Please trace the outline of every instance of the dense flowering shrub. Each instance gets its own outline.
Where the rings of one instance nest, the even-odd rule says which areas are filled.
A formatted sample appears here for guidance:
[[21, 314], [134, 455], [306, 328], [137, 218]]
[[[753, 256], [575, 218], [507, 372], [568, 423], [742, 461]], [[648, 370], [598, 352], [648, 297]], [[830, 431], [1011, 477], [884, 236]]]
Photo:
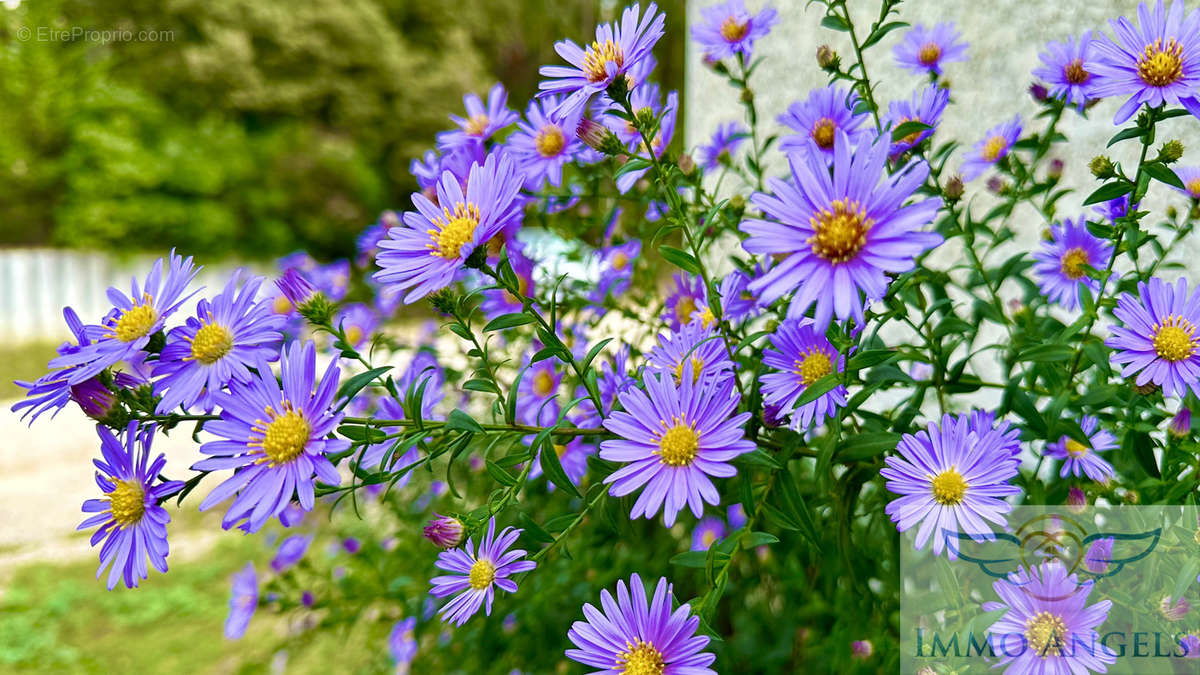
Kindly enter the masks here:
[[[888, 0], [870, 27], [854, 26], [843, 1], [824, 0], [824, 27], [849, 34], [853, 55], [817, 50], [829, 86], [804, 93], [782, 115], [783, 137], [764, 135], [753, 95], [754, 45], [779, 18], [733, 0], [705, 9], [692, 34], [746, 109], [692, 155], [673, 149], [679, 98], [655, 84], [653, 48], [667, 19], [653, 4], [627, 8], [588, 43], [558, 42], [564, 64], [544, 66], [541, 95], [514, 111], [502, 86], [465, 99], [466, 112], [411, 169], [422, 188], [404, 213], [386, 213], [359, 238], [359, 259], [322, 265], [301, 252], [283, 259], [275, 288], [241, 274], [185, 318], [179, 309], [196, 294], [194, 261], [172, 252], [90, 325], [64, 310], [74, 337], [15, 409], [34, 418], [74, 402], [100, 425], [99, 497], [83, 503], [109, 586], [134, 586], [167, 567], [167, 499], [185, 503], [200, 484], [209, 490], [198, 508], [223, 507], [223, 527], [265, 533], [277, 546], [268, 566], [249, 564], [234, 578], [227, 637], [244, 635], [257, 607], [304, 614], [312, 631], [360, 621], [380, 625], [379, 663], [420, 671], [559, 672], [585, 667], [630, 674], [896, 670], [899, 532], [917, 528], [916, 545], [949, 557], [941, 527], [977, 536], [1019, 504], [1178, 503], [1196, 490], [1200, 459], [1189, 425], [1200, 384], [1200, 294], [1166, 256], [1200, 218], [1200, 170], [1180, 167], [1181, 143], [1156, 141], [1174, 120], [1196, 113], [1199, 14], [1160, 1], [1110, 28], [1047, 45], [1032, 92], [1042, 111], [1031, 121], [995, 110], [995, 124], [978, 138], [946, 140], [937, 128], [951, 97], [941, 76], [969, 57], [968, 43], [952, 24], [907, 27]], [[1139, 145], [1139, 160], [1125, 166], [1098, 154], [1089, 165], [1100, 184], [1080, 200], [1059, 184], [1067, 130], [1104, 96], [1122, 99], [1112, 144]], [[1093, 629], [1108, 610], [1084, 593], [1069, 616], [1048, 619], [1044, 608], [1012, 608], [1000, 621], [1039, 636], [1057, 619]], [[882, 106], [864, 60], [887, 57], [884, 43], [914, 76], [911, 95]], [[154, 434], [189, 426], [206, 458], [188, 469], [149, 459]], [[1048, 588], [1077, 587], [1062, 569], [1034, 567], [1023, 574]], [[1103, 670], [1105, 659], [1075, 663], [1057, 652], [1051, 672]], [[1010, 240], [1030, 231], [1043, 235], [1035, 250], [1019, 250]], [[431, 309], [436, 328], [416, 328]]]

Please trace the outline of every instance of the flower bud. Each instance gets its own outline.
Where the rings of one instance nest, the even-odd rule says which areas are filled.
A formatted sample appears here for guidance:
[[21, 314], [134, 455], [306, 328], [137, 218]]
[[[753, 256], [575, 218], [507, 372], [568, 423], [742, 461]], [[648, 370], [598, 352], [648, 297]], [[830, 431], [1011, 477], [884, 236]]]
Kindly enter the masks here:
[[986, 188], [991, 192], [995, 194], [1001, 194], [1005, 191], [1006, 185], [1004, 181], [998, 176], [990, 176], [986, 182]]
[[730, 200], [729, 204], [731, 208], [738, 209], [742, 209], [745, 207], [746, 201], [743, 195], [739, 194], [735, 194]]
[[1087, 501], [1086, 494], [1076, 486], [1072, 486], [1069, 491], [1066, 501], [1066, 505], [1069, 511], [1074, 514], [1082, 513], [1087, 505]]
[[946, 200], [950, 202], [955, 202], [962, 198], [965, 191], [965, 187], [962, 177], [958, 175], [953, 175], [947, 179], [943, 188], [943, 195]]
[[1107, 179], [1115, 176], [1114, 165], [1109, 157], [1102, 155], [1098, 155], [1092, 159], [1089, 164], [1089, 168], [1094, 177], [1101, 179]]
[[1159, 610], [1164, 619], [1171, 621], [1179, 621], [1186, 617], [1190, 610], [1190, 604], [1185, 598], [1181, 597], [1173, 601], [1170, 596], [1164, 596], [1160, 602]]
[[454, 548], [462, 542], [464, 530], [463, 523], [454, 517], [435, 514], [435, 518], [428, 523], [423, 530], [425, 537], [440, 548]]
[[1165, 163], [1171, 163], [1177, 161], [1183, 156], [1184, 148], [1183, 144], [1178, 140], [1171, 140], [1164, 143], [1160, 148], [1158, 154], [1158, 161]]
[[1052, 179], [1058, 180], [1057, 179], [1061, 178], [1064, 168], [1064, 163], [1062, 159], [1055, 158], [1050, 161], [1047, 171], [1047, 176]]
[[740, 99], [743, 103], [750, 104], [754, 102], [755, 96], [752, 90], [748, 88], [742, 90]]
[[614, 155], [622, 154], [626, 150], [618, 137], [608, 128], [588, 118], [582, 118], [577, 126], [576, 135], [583, 142], [594, 149], [607, 155]]
[[1028, 90], [1033, 99], [1039, 103], [1048, 100], [1048, 91], [1046, 87], [1040, 83], [1035, 82], [1031, 84]]
[[1183, 406], [1172, 419], [1168, 426], [1168, 432], [1172, 435], [1178, 437], [1186, 437], [1190, 434], [1191, 413], [1189, 408]]
[[302, 593], [301, 598], [301, 603], [304, 607], [308, 608], [312, 607], [315, 601], [315, 597], [311, 591], [306, 590]]
[[98, 377], [94, 377], [69, 387], [69, 398], [76, 403], [88, 417], [98, 421], [104, 421], [117, 406], [116, 396], [102, 383]]
[[639, 129], [649, 132], [654, 126], [656, 119], [655, 111], [650, 106], [645, 106], [635, 111], [635, 119]]
[[1169, 219], [1173, 221], [1177, 219], [1179, 214], [1177, 208], [1173, 205], [1167, 207], [1165, 213]]
[[851, 643], [852, 658], [865, 660], [871, 656], [873, 652], [873, 644], [868, 640], [858, 640]]
[[361, 542], [358, 539], [350, 537], [343, 540], [342, 547], [345, 552], [352, 555], [357, 554], [362, 548]]
[[313, 324], [321, 325], [328, 324], [333, 314], [333, 305], [321, 292], [316, 290], [310, 282], [295, 268], [289, 268], [284, 273], [282, 277], [276, 281], [278, 288], [297, 310], [300, 314]]
[[431, 293], [428, 297], [431, 305], [440, 313], [444, 315], [453, 315], [455, 308], [455, 295], [447, 288]]
[[696, 164], [691, 155], [686, 153], [679, 156], [678, 164], [680, 171], [686, 176], [692, 175], [696, 168]]
[[835, 70], [838, 68], [840, 59], [834, 50], [828, 45], [823, 44], [818, 47], [816, 51], [816, 58], [818, 66], [824, 70]]

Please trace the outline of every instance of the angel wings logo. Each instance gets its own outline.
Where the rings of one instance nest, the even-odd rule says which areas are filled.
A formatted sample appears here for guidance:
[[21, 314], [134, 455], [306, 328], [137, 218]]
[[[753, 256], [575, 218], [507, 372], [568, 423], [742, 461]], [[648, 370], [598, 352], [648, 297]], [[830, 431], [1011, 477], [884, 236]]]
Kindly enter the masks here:
[[973, 535], [957, 531], [942, 530], [949, 557], [977, 565], [986, 575], [1005, 580], [1021, 570], [1056, 559], [1069, 574], [1077, 574], [1083, 579], [1095, 580], [1116, 575], [1128, 565], [1144, 559], [1154, 551], [1163, 535], [1161, 526], [1137, 532], [1107, 531], [1091, 531], [1072, 515], [1052, 512], [1033, 516], [1011, 530], [982, 535]]

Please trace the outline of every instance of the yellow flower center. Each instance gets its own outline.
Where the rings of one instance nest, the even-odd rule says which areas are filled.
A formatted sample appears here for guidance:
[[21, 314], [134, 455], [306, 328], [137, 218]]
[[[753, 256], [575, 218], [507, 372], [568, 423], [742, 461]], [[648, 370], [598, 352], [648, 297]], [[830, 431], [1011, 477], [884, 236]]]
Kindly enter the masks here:
[[490, 586], [495, 577], [495, 569], [493, 564], [487, 559], [479, 559], [471, 567], [469, 573], [469, 583], [471, 587], [476, 590], [483, 590]]
[[285, 413], [281, 416], [268, 406], [267, 414], [272, 419], [268, 422], [260, 419], [252, 429], [262, 435], [261, 440], [254, 440], [248, 445], [261, 447], [266, 460], [274, 467], [292, 461], [302, 453], [310, 439], [311, 427], [300, 412], [293, 409], [290, 402], [285, 402], [283, 406]]
[[202, 326], [197, 332], [192, 341], [192, 346], [190, 358], [206, 365], [211, 365], [227, 354], [233, 348], [233, 334], [227, 329], [213, 321]]
[[544, 398], [552, 394], [555, 389], [555, 382], [552, 374], [543, 370], [535, 374], [532, 385], [532, 388], [536, 396]]
[[962, 502], [969, 486], [961, 474], [957, 472], [956, 467], [952, 466], [950, 468], [930, 478], [931, 489], [934, 500], [938, 503], [947, 506], [956, 506]]
[[141, 483], [135, 480], [121, 480], [114, 478], [109, 478], [115, 487], [108, 495], [112, 517], [119, 527], [125, 527], [137, 523], [142, 519], [145, 509], [145, 492]]
[[1075, 280], [1085, 276], [1084, 266], [1090, 263], [1089, 256], [1083, 248], [1075, 247], [1066, 251], [1061, 258], [1061, 272], [1070, 279]]
[[856, 202], [845, 200], [834, 200], [830, 206], [809, 220], [815, 232], [805, 243], [811, 244], [813, 253], [835, 264], [850, 260], [866, 244], [866, 233], [874, 222], [866, 217], [866, 212]]
[[660, 449], [659, 451], [661, 463], [670, 466], [689, 466], [697, 455], [699, 437], [693, 428], [685, 423], [677, 423], [663, 434], [659, 442]]
[[629, 265], [629, 256], [623, 252], [619, 251], [613, 255], [611, 266], [614, 271], [622, 271]]
[[708, 328], [714, 324], [717, 319], [710, 308], [706, 307], [700, 313], [701, 324], [703, 328]]
[[634, 643], [626, 642], [626, 650], [617, 654], [616, 662], [613, 669], [618, 671], [620, 675], [662, 675], [665, 671], [665, 663], [662, 655], [652, 644], [644, 642], [639, 637]]
[[1184, 360], [1192, 356], [1198, 344], [1194, 337], [1195, 327], [1187, 319], [1174, 315], [1169, 315], [1161, 324], [1154, 329], [1153, 346], [1158, 356], [1172, 362]]
[[1067, 631], [1063, 618], [1042, 610], [1027, 621], [1024, 635], [1035, 654], [1042, 658], [1061, 655]]
[[942, 48], [936, 43], [930, 42], [923, 45], [918, 52], [918, 61], [925, 66], [931, 66], [936, 64], [942, 55]]
[[739, 22], [734, 16], [729, 16], [723, 20], [719, 30], [722, 38], [726, 41], [732, 43], [742, 40], [749, 32], [750, 27], [748, 22]]
[[801, 377], [802, 383], [807, 387], [823, 377], [833, 372], [833, 366], [830, 357], [824, 352], [818, 349], [813, 349], [794, 362], [794, 372]]
[[1174, 38], [1168, 38], [1165, 46], [1159, 38], [1147, 46], [1137, 63], [1137, 74], [1148, 85], [1159, 87], [1167, 86], [1182, 78], [1182, 48]]
[[292, 309], [292, 304], [285, 295], [279, 294], [281, 295], [276, 296], [273, 302], [272, 308], [274, 313], [284, 315], [290, 313]]
[[835, 138], [836, 126], [834, 121], [826, 117], [822, 117], [814, 124], [810, 133], [811, 137], [818, 146], [823, 149], [829, 149], [833, 147]]
[[1082, 60], [1077, 58], [1073, 60], [1064, 67], [1063, 74], [1068, 83], [1073, 84], [1081, 84], [1087, 82], [1090, 78], [1090, 74], [1083, 66]]
[[465, 131], [468, 135], [475, 136], [482, 136], [491, 120], [486, 114], [480, 113], [471, 116], [467, 122], [465, 127]]
[[1186, 183], [1186, 188], [1190, 196], [1196, 199], [1200, 199], [1200, 178], [1193, 178]]
[[547, 124], [540, 129], [535, 139], [535, 146], [538, 153], [542, 156], [547, 158], [556, 156], [561, 152], [565, 145], [565, 138], [560, 128], [557, 125]]
[[431, 249], [431, 254], [448, 259], [458, 258], [462, 247], [472, 241], [475, 230], [481, 218], [479, 210], [476, 204], [457, 202], [452, 213], [448, 208], [443, 208], [443, 216], [435, 219], [433, 223], [438, 229], [428, 229], [432, 242], [426, 246]]
[[129, 343], [146, 336], [154, 326], [158, 316], [152, 305], [152, 298], [147, 294], [140, 303], [123, 313], [106, 336], [113, 337], [122, 342]]
[[675, 310], [675, 317], [678, 322], [682, 324], [686, 324], [690, 321], [691, 315], [697, 310], [695, 299], [690, 296], [683, 296], [677, 302]]
[[998, 160], [1001, 154], [1007, 148], [1007, 140], [1002, 136], [997, 135], [989, 138], [986, 142], [981, 151], [981, 158], [988, 162], [994, 162]]
[[712, 530], [708, 530], [703, 533], [701, 537], [701, 542], [703, 546], [707, 549], [715, 542], [716, 538], [715, 534]]
[[1065, 443], [1065, 449], [1071, 457], [1078, 458], [1086, 455], [1089, 450], [1087, 446], [1073, 439], [1068, 438]]
[[567, 446], [563, 445], [555, 444], [553, 447], [557, 456], [561, 458], [565, 454], [567, 450]]
[[[692, 369], [692, 379], [694, 383], [698, 380], [704, 364], [703, 360], [695, 356], [690, 357]], [[685, 360], [681, 360], [676, 366], [674, 371], [675, 379], [677, 383], [681, 381], [683, 376], [683, 369]]]
[[619, 69], [624, 63], [624, 55], [620, 46], [611, 40], [606, 40], [603, 45], [594, 41], [588, 48], [585, 54], [583, 64], [583, 70], [589, 81], [594, 83], [606, 80], [608, 76], [606, 65], [610, 62], [614, 63]]

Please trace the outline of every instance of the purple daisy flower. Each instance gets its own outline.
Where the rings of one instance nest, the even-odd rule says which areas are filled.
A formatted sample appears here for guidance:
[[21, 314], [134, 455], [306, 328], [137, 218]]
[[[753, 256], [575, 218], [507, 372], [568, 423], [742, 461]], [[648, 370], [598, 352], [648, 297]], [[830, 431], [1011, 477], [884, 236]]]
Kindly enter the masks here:
[[351, 265], [349, 260], [343, 259], [324, 265], [320, 265], [306, 274], [316, 288], [331, 300], [336, 301], [343, 299], [346, 295], [349, 289]]
[[680, 385], [676, 386], [672, 376], [664, 373], [644, 375], [646, 392], [632, 387], [618, 398], [626, 412], [614, 412], [604, 420], [604, 427], [621, 437], [600, 444], [600, 458], [627, 464], [604, 479], [613, 496], [625, 496], [645, 486], [633, 507], [630, 518], [653, 517], [661, 507], [666, 527], [673, 525], [678, 512], [687, 505], [697, 518], [701, 517], [704, 503], [719, 504], [719, 495], [709, 477], [732, 477], [737, 470], [728, 462], [739, 455], [754, 450], [755, 444], [744, 437], [742, 427], [750, 417], [749, 413], [733, 414], [739, 402], [732, 378], [694, 382], [690, 371], [685, 369]]
[[1183, 184], [1183, 189], [1176, 189], [1194, 201], [1200, 200], [1200, 166], [1174, 166], [1173, 170]]
[[735, 269], [723, 278], [718, 289], [724, 319], [734, 324], [755, 315], [760, 308], [756, 297], [747, 289], [751, 281], [751, 276], [739, 269]]
[[988, 130], [983, 139], [977, 142], [971, 151], [965, 155], [960, 169], [963, 177], [967, 181], [973, 180], [989, 169], [1006, 156], [1022, 132], [1022, 123], [1019, 115], [1015, 115], [1010, 121], [995, 126]]
[[[534, 297], [536, 290], [534, 279], [535, 262], [524, 254], [524, 246], [513, 245], [508, 248], [508, 261], [517, 279], [517, 285], [521, 295], [525, 297]], [[523, 312], [524, 306], [522, 299], [506, 290], [500, 289], [491, 289], [483, 291], [483, 300], [480, 305], [480, 309], [490, 320], [505, 314]]]
[[697, 318], [675, 331], [658, 335], [658, 344], [646, 356], [646, 370], [652, 372], [670, 373], [678, 384], [683, 377], [684, 369], [689, 370], [694, 383], [710, 380], [722, 380], [734, 376], [735, 365], [729, 358], [722, 336], [712, 326], [706, 327], [701, 319]]
[[282, 541], [270, 563], [271, 568], [277, 573], [281, 573], [294, 565], [302, 559], [313, 539], [313, 535], [292, 535]]
[[889, 456], [881, 472], [890, 491], [901, 496], [887, 504], [886, 511], [902, 533], [919, 524], [915, 547], [920, 550], [933, 536], [933, 552], [938, 555], [949, 542], [949, 556], [956, 556], [956, 533], [961, 532], [978, 539], [992, 535], [991, 529], [984, 523], [985, 519], [1003, 526], [1006, 522], [1004, 515], [1013, 508], [1002, 498], [1020, 493], [1020, 489], [1007, 482], [1018, 473], [1019, 461], [1004, 449], [1005, 440], [999, 432], [981, 434], [971, 431], [969, 416], [956, 416], [943, 415], [941, 425], [930, 423], [926, 429], [902, 437], [897, 448], [898, 456]]
[[742, 245], [750, 254], [787, 254], [785, 258], [751, 283], [748, 290], [758, 295], [761, 303], [768, 304], [794, 291], [787, 315], [799, 319], [815, 303], [815, 331], [824, 332], [834, 313], [842, 320], [854, 317], [860, 325], [865, 317], [861, 294], [872, 300], [884, 297], [889, 281], [888, 274], [911, 270], [915, 256], [941, 243], [941, 235], [919, 230], [933, 219], [942, 202], [933, 198], [902, 206], [924, 182], [929, 172], [928, 163], [913, 160], [891, 175], [884, 175], [890, 144], [883, 140], [851, 150], [850, 139], [839, 131], [832, 176], [823, 162], [813, 156], [789, 158], [793, 180], [768, 179], [768, 185], [774, 194], [754, 193], [752, 203], [770, 219], [747, 219], [739, 226], [748, 236]]
[[486, 106], [478, 95], [471, 93], [466, 94], [463, 100], [467, 115], [466, 119], [452, 114], [450, 118], [461, 129], [439, 133], [437, 137], [438, 147], [444, 151], [467, 146], [481, 145], [495, 133], [517, 121], [518, 117], [507, 105], [508, 94], [502, 84], [498, 83], [490, 89]]
[[1152, 107], [1179, 103], [1195, 116], [1200, 117], [1200, 100], [1196, 92], [1200, 85], [1200, 11], [1194, 10], [1185, 17], [1183, 3], [1176, 0], [1166, 12], [1162, 0], [1157, 0], [1152, 10], [1145, 2], [1139, 3], [1137, 12], [1140, 30], [1124, 17], [1109, 21], [1118, 39], [1097, 40], [1092, 44], [1097, 57], [1092, 70], [1097, 76], [1092, 93], [1096, 97], [1130, 96], [1114, 115], [1114, 124], [1123, 124], [1144, 104]]
[[893, 48], [893, 55], [898, 65], [919, 74], [931, 73], [937, 75], [942, 74], [942, 65], [946, 63], [966, 61], [967, 43], [960, 41], [961, 37], [954, 23], [939, 23], [930, 28], [918, 23], [906, 32], [901, 42]]
[[445, 604], [439, 611], [446, 622], [461, 626], [486, 603], [485, 613], [490, 616], [496, 587], [509, 593], [517, 593], [517, 585], [509, 576], [535, 569], [536, 562], [521, 559], [527, 554], [524, 550], [507, 550], [515, 543], [523, 530], [507, 527], [495, 537], [495, 518], [490, 518], [485, 536], [476, 551], [472, 539], [468, 538], [465, 549], [452, 549], [440, 552], [435, 566], [452, 574], [432, 578], [431, 595], [439, 598], [458, 593], [456, 597]]
[[707, 551], [717, 541], [723, 538], [727, 532], [724, 524], [719, 517], [710, 517], [702, 518], [693, 530], [691, 548], [692, 551]]
[[162, 378], [155, 389], [163, 395], [157, 407], [158, 413], [166, 413], [182, 405], [186, 409], [198, 404], [206, 413], [213, 409], [212, 395], [234, 381], [247, 382], [253, 377], [249, 369], [260, 362], [277, 360], [285, 318], [271, 312], [270, 306], [256, 301], [263, 278], [250, 276], [240, 288], [241, 272], [232, 275], [224, 290], [210, 301], [204, 298], [198, 303], [195, 316], [188, 319], [186, 324], [171, 330], [154, 369], [154, 376]]
[[1112, 245], [1094, 236], [1088, 231], [1085, 217], [1081, 216], [1073, 222], [1069, 219], [1050, 227], [1051, 240], [1042, 242], [1040, 249], [1034, 255], [1035, 262], [1033, 269], [1038, 277], [1040, 288], [1049, 301], [1058, 303], [1068, 310], [1075, 310], [1080, 306], [1079, 295], [1079, 286], [1085, 286], [1095, 298], [1101, 289], [1100, 281], [1087, 276], [1085, 266], [1103, 270], [1107, 267], [1112, 254]]
[[1019, 644], [1024, 646], [1016, 656], [1005, 650], [997, 665], [1007, 665], [1006, 674], [1055, 675], [1068, 673], [1105, 672], [1106, 665], [1116, 662], [1116, 653], [1102, 643], [1096, 629], [1107, 619], [1112, 603], [1109, 599], [1087, 606], [1088, 597], [1094, 585], [1090, 583], [1080, 584], [1074, 574], [1070, 573], [1056, 560], [1010, 574], [1008, 579], [997, 580], [992, 586], [1002, 601], [983, 604], [984, 611], [1007, 609], [1006, 613], [989, 628], [991, 635], [1013, 638], [1008, 644], [1017, 643], [1016, 636], [1024, 638]]
[[779, 406], [791, 418], [791, 429], [804, 432], [812, 425], [835, 415], [837, 410], [847, 404], [847, 390], [843, 385], [839, 385], [816, 399], [796, 408], [796, 402], [808, 386], [828, 375], [843, 372], [846, 360], [825, 337], [814, 329], [811, 321], [790, 319], [783, 322], [771, 337], [772, 349], [766, 349], [763, 354], [763, 364], [777, 371], [764, 374], [761, 378], [764, 404]]
[[702, 651], [710, 641], [707, 636], [697, 634], [700, 618], [692, 615], [690, 605], [684, 604], [671, 613], [672, 586], [661, 577], [649, 601], [641, 579], [636, 573], [631, 576], [628, 588], [623, 580], [618, 580], [615, 600], [607, 589], [601, 592], [601, 611], [589, 603], [582, 608], [586, 621], [575, 621], [567, 635], [576, 648], [564, 652], [568, 658], [603, 672], [615, 670], [624, 673], [657, 673], [676, 675], [716, 675], [716, 671], [708, 667], [715, 659], [715, 655]]
[[1051, 42], [1046, 45], [1046, 50], [1039, 55], [1044, 65], [1034, 70], [1033, 75], [1045, 81], [1050, 87], [1050, 95], [1075, 106], [1081, 112], [1089, 100], [1095, 98], [1093, 90], [1097, 80], [1093, 74], [1096, 59], [1094, 47], [1094, 39], [1091, 31], [1086, 31], [1077, 38], [1069, 38], [1062, 42]]
[[1014, 457], [1020, 453], [1020, 430], [1014, 427], [1006, 420], [997, 421], [994, 411], [972, 410], [969, 415], [968, 426], [969, 431], [979, 437], [994, 433], [999, 435], [1000, 450]]
[[373, 277], [382, 284], [409, 291], [403, 301], [410, 304], [433, 292], [449, 285], [475, 248], [484, 244], [521, 215], [522, 202], [516, 198], [523, 182], [511, 159], [493, 154], [481, 165], [472, 165], [465, 194], [452, 172], [444, 172], [437, 188], [439, 209], [421, 193], [413, 193], [412, 200], [417, 210], [403, 213], [404, 226], [391, 228], [387, 239], [379, 243], [381, 250], [375, 259], [381, 269]]
[[551, 426], [556, 420], [560, 410], [557, 396], [562, 380], [562, 371], [555, 365], [559, 362], [554, 358], [547, 358], [534, 363], [525, 373], [518, 387], [519, 401], [517, 413], [522, 423], [537, 426]]
[[105, 318], [101, 325], [90, 325], [83, 328], [89, 342], [72, 353], [62, 354], [49, 362], [49, 368], [72, 368], [67, 380], [69, 384], [76, 384], [97, 375], [106, 368], [119, 362], [137, 358], [153, 335], [162, 329], [164, 322], [191, 295], [183, 295], [198, 270], [194, 267], [191, 256], [185, 259], [172, 251], [164, 273], [164, 259], [158, 259], [147, 276], [143, 286], [139, 286], [136, 278], [132, 280], [130, 296], [126, 295], [114, 287], [108, 288], [107, 297], [116, 306]]
[[709, 144], [698, 147], [701, 166], [710, 171], [714, 171], [724, 164], [730, 164], [739, 147], [745, 142], [749, 133], [745, 126], [738, 122], [730, 122], [719, 125], [713, 135]]
[[605, 409], [604, 413], [605, 417], [611, 412], [620, 394], [637, 386], [637, 382], [629, 373], [628, 362], [630, 350], [628, 344], [622, 344], [614, 355], [612, 363], [606, 360], [600, 364], [600, 374], [597, 381], [597, 387], [600, 394], [601, 402]]
[[693, 38], [704, 50], [706, 59], [716, 61], [738, 54], [742, 55], [743, 60], [748, 62], [752, 54], [753, 42], [766, 36], [778, 20], [777, 11], [771, 7], [765, 7], [756, 15], [752, 15], [747, 9], [743, 0], [727, 0], [726, 2], [701, 9], [701, 21], [692, 27], [691, 34]]
[[742, 528], [748, 522], [744, 508], [742, 504], [738, 503], [730, 506], [727, 511], [727, 517], [730, 528], [734, 530]]
[[563, 119], [554, 114], [560, 102], [558, 97], [551, 96], [531, 101], [526, 111], [526, 121], [519, 122], [518, 129], [506, 140], [506, 145], [521, 164], [521, 169], [525, 176], [525, 190], [538, 191], [548, 183], [555, 187], [561, 186], [563, 166], [572, 160], [582, 147], [574, 131], [578, 124], [578, 119]]
[[[931, 84], [914, 92], [911, 99], [890, 102], [886, 123], [891, 129], [907, 122], [917, 121], [933, 127], [937, 126], [949, 101], [949, 90], [936, 84]], [[891, 156], [895, 157], [916, 147], [933, 133], [935, 129], [931, 128], [909, 134], [892, 143]]]
[[[568, 94], [559, 107], [557, 112], [565, 117], [571, 117], [585, 109], [592, 96], [603, 91], [617, 78], [637, 69], [641, 62], [651, 57], [651, 50], [664, 33], [665, 15], [658, 13], [656, 4], [650, 3], [639, 20], [640, 8], [636, 5], [625, 8], [620, 23], [601, 24], [596, 27], [595, 41], [584, 49], [569, 39], [555, 43], [555, 51], [571, 66], [542, 66], [538, 72], [547, 79], [539, 83], [539, 89], [545, 94]], [[634, 88], [642, 82], [629, 82]]]
[[673, 287], [667, 297], [661, 318], [673, 330], [677, 330], [681, 327], [691, 322], [697, 312], [703, 312], [706, 307], [706, 293], [703, 280], [699, 276], [693, 277], [683, 272], [678, 272], [673, 277]]
[[641, 252], [641, 241], [634, 239], [623, 244], [602, 249], [596, 252], [599, 268], [599, 279], [595, 288], [589, 295], [589, 300], [601, 306], [608, 295], [619, 296], [629, 288], [633, 276], [634, 264]]
[[258, 604], [258, 588], [257, 577], [253, 564], [248, 561], [244, 568], [234, 575], [229, 606], [229, 613], [225, 623], [224, 634], [227, 639], [237, 640], [243, 637]]
[[871, 116], [866, 112], [857, 113], [852, 112], [859, 100], [855, 93], [834, 85], [812, 90], [807, 100], [793, 102], [785, 113], [779, 116], [778, 122], [799, 133], [782, 137], [779, 148], [787, 153], [797, 153], [802, 157], [819, 156], [825, 165], [833, 163], [835, 141], [839, 131], [845, 133], [852, 147], [857, 147], [863, 140], [873, 135], [873, 130], [867, 123]]
[[388, 650], [394, 664], [399, 666], [411, 663], [418, 650], [418, 644], [415, 637], [415, 631], [416, 621], [415, 617], [409, 617], [394, 624], [389, 634], [388, 643]]
[[199, 506], [203, 511], [237, 494], [223, 518], [223, 525], [227, 530], [245, 519], [248, 532], [257, 531], [271, 518], [280, 514], [297, 494], [304, 511], [311, 511], [314, 505], [314, 476], [331, 485], [340, 484], [338, 472], [324, 455], [348, 449], [349, 440], [327, 438], [343, 417], [343, 413], [331, 411], [340, 373], [336, 360], [331, 362], [320, 382], [316, 382], [316, 353], [314, 343], [295, 343], [284, 349], [280, 363], [282, 388], [265, 360], [259, 363], [257, 377], [245, 383], [234, 382], [229, 393], [214, 393], [216, 403], [221, 409], [221, 420], [209, 423], [205, 430], [223, 439], [206, 443], [199, 449], [202, 453], [215, 456], [196, 463], [193, 469], [208, 471], [235, 469], [235, 474], [216, 487]]
[[378, 314], [368, 305], [361, 303], [352, 303], [341, 308], [334, 322], [336, 326], [340, 326], [345, 333], [347, 342], [356, 349], [362, 347], [373, 335], [380, 322]]
[[167, 461], [162, 453], [150, 463], [149, 453], [153, 438], [153, 426], [141, 429], [135, 420], [126, 426], [124, 444], [106, 427], [97, 426], [103, 459], [93, 460], [99, 471], [95, 474], [96, 482], [106, 498], [85, 500], [82, 511], [92, 515], [79, 524], [79, 530], [100, 526], [90, 539], [92, 547], [102, 541], [97, 579], [110, 567], [106, 586], [110, 590], [122, 579], [128, 589], [137, 587], [139, 580], [148, 578], [147, 558], [158, 572], [167, 573], [168, 547], [166, 525], [170, 520], [169, 514], [159, 505], [160, 501], [182, 489], [183, 482], [161, 480], [160, 474]]
[[1200, 339], [1195, 334], [1200, 318], [1200, 288], [1189, 296], [1187, 279], [1180, 278], [1174, 287], [1156, 277], [1138, 284], [1138, 297], [1123, 292], [1113, 313], [1123, 325], [1111, 327], [1112, 336], [1104, 343], [1118, 352], [1111, 357], [1114, 363], [1123, 364], [1122, 377], [1137, 375], [1136, 384], [1142, 386], [1150, 382], [1162, 387], [1165, 395], [1183, 397], [1189, 388], [1200, 396]]
[[1057, 443], [1048, 443], [1043, 454], [1051, 458], [1064, 460], [1060, 473], [1061, 478], [1070, 474], [1077, 476], [1082, 472], [1094, 481], [1105, 482], [1115, 475], [1112, 465], [1097, 454], [1117, 447], [1117, 439], [1111, 432], [1098, 428], [1098, 419], [1090, 415], [1084, 415], [1081, 420], [1081, 428], [1090, 440], [1087, 445], [1063, 435]]

